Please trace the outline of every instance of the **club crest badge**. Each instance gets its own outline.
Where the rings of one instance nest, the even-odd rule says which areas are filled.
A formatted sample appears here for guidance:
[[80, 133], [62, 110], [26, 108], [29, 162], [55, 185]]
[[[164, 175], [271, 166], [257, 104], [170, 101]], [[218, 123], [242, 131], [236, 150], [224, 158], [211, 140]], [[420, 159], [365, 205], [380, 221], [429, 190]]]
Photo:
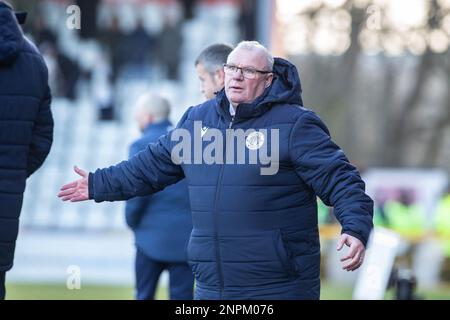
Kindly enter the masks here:
[[263, 143], [264, 145], [265, 138], [264, 134], [261, 132], [253, 132], [249, 134], [246, 139], [246, 145], [248, 149], [252, 150], [256, 150], [262, 147]]

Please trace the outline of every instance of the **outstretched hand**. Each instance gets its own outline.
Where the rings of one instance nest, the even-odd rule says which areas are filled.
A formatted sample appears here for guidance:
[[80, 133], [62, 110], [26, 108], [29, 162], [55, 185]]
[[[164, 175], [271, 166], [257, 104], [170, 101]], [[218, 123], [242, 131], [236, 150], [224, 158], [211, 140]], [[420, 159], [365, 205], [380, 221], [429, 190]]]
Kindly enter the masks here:
[[357, 238], [347, 234], [343, 233], [340, 237], [338, 242], [337, 249], [339, 251], [343, 248], [344, 244], [349, 247], [349, 249], [346, 256], [343, 257], [339, 260], [342, 262], [350, 260], [348, 263], [343, 266], [343, 269], [347, 271], [353, 271], [359, 268], [362, 264], [364, 260], [365, 251], [365, 247], [363, 243]]
[[88, 181], [88, 173], [74, 165], [74, 170], [77, 174], [81, 176], [82, 178], [67, 184], [61, 187], [59, 194], [58, 192], [58, 197], [65, 201], [69, 201], [73, 202], [84, 201], [89, 199]]

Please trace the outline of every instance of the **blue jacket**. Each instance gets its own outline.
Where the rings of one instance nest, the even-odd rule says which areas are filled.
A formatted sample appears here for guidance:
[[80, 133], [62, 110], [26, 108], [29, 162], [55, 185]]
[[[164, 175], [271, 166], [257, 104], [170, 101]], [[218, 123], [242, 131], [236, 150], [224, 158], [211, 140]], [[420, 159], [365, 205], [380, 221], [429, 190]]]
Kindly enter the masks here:
[[[275, 77], [271, 86], [251, 104], [239, 104], [234, 120], [230, 115], [228, 101], [223, 90], [214, 99], [189, 109], [176, 127], [187, 130], [194, 137], [195, 121], [202, 121], [202, 128], [215, 128], [224, 133], [227, 128], [238, 129], [279, 129], [279, 171], [273, 175], [261, 175], [262, 160], [253, 165], [248, 159], [253, 151], [248, 146], [240, 156], [245, 156], [245, 164], [189, 164], [185, 162], [178, 165], [172, 162], [171, 153], [178, 148], [180, 130], [174, 130], [128, 161], [89, 174], [89, 197], [98, 202], [106, 200], [123, 200], [137, 195], [153, 193], [185, 177], [188, 183], [193, 221], [193, 229], [187, 248], [187, 256], [196, 278], [196, 298], [201, 299], [318, 299], [320, 295], [320, 250], [316, 194], [326, 204], [335, 208], [334, 212], [342, 227], [342, 232], [355, 236], [366, 244], [372, 227], [373, 202], [365, 192], [365, 185], [356, 169], [348, 160], [341, 149], [331, 139], [328, 129], [315, 113], [300, 106], [300, 80], [295, 66], [280, 58], [276, 58], [274, 67]], [[269, 151], [276, 135], [267, 133], [264, 140]], [[222, 152], [236, 156], [236, 150], [230, 149]], [[174, 160], [178, 162], [183, 155], [174, 152]], [[209, 142], [202, 141], [204, 151]]]
[[10, 8], [0, 2], [0, 271], [8, 270], [12, 267], [16, 240], [18, 232], [19, 220], [26, 180], [28, 176], [35, 172], [42, 164], [50, 150], [53, 136], [53, 121], [50, 106], [51, 97], [48, 85], [48, 73], [44, 61], [35, 46], [25, 39]]
[[[168, 186], [165, 190], [150, 196], [137, 197], [127, 201], [126, 206], [126, 219], [127, 223], [134, 232], [136, 246], [148, 256], [159, 261], [176, 262], [186, 262], [186, 258], [184, 250], [186, 242], [189, 238], [192, 228], [192, 220], [189, 202], [187, 184], [185, 179], [173, 185]], [[130, 157], [145, 149], [149, 143], [157, 142], [158, 138], [168, 133], [171, 124], [167, 119], [165, 121], [149, 125], [144, 131], [143, 136], [132, 144], [129, 153]]]

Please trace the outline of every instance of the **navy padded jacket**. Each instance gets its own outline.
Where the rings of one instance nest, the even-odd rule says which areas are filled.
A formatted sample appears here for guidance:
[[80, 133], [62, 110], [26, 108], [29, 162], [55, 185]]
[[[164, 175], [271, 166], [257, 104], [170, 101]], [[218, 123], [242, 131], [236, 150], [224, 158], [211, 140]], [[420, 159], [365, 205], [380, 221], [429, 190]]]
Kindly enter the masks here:
[[24, 38], [12, 10], [4, 4], [0, 4], [0, 271], [9, 270], [13, 264], [14, 253], [19, 224], [19, 217], [22, 205], [24, 191], [27, 177], [34, 173], [43, 163], [51, 148], [53, 136], [53, 120], [50, 108], [51, 97], [48, 85], [48, 73], [43, 59], [34, 45]]
[[[365, 185], [356, 169], [348, 160], [341, 149], [331, 139], [328, 129], [315, 113], [302, 106], [300, 80], [295, 66], [283, 59], [275, 58], [275, 77], [271, 86], [251, 104], [239, 104], [234, 120], [229, 113], [229, 103], [223, 90], [213, 99], [187, 110], [177, 127], [188, 130], [194, 138], [194, 121], [201, 121], [204, 129], [219, 129], [225, 137], [225, 129], [279, 129], [279, 171], [273, 175], [260, 175], [261, 163], [251, 164], [249, 158], [254, 150], [244, 149], [245, 164], [173, 164], [170, 153], [180, 140], [174, 136], [181, 135], [175, 129], [129, 160], [90, 174], [89, 183], [90, 198], [98, 202], [120, 200], [139, 195], [153, 193], [185, 177], [188, 183], [193, 221], [193, 230], [186, 249], [188, 261], [196, 277], [196, 299], [318, 299], [320, 295], [320, 244], [319, 240], [316, 196], [320, 197], [324, 203], [334, 207], [334, 212], [342, 227], [342, 232], [355, 236], [366, 244], [372, 227], [373, 202], [365, 192]], [[264, 141], [270, 151], [273, 137], [269, 130]], [[236, 157], [242, 150], [225, 150], [227, 144], [223, 143], [223, 155], [230, 151]], [[209, 145], [205, 133], [202, 144], [203, 150]]]

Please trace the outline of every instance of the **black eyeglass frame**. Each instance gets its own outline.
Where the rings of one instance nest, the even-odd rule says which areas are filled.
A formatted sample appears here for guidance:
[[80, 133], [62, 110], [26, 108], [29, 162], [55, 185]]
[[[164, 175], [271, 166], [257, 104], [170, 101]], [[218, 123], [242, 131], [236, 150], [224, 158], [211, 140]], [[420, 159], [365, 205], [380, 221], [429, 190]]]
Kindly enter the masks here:
[[274, 72], [272, 71], [259, 70], [251, 67], [240, 67], [233, 65], [229, 65], [231, 64], [223, 63], [224, 70], [224, 72], [226, 68], [232, 67], [237, 68], [241, 73], [243, 77], [244, 75], [244, 70], [248, 70], [253, 72], [257, 72], [263, 74], [269, 74]]

